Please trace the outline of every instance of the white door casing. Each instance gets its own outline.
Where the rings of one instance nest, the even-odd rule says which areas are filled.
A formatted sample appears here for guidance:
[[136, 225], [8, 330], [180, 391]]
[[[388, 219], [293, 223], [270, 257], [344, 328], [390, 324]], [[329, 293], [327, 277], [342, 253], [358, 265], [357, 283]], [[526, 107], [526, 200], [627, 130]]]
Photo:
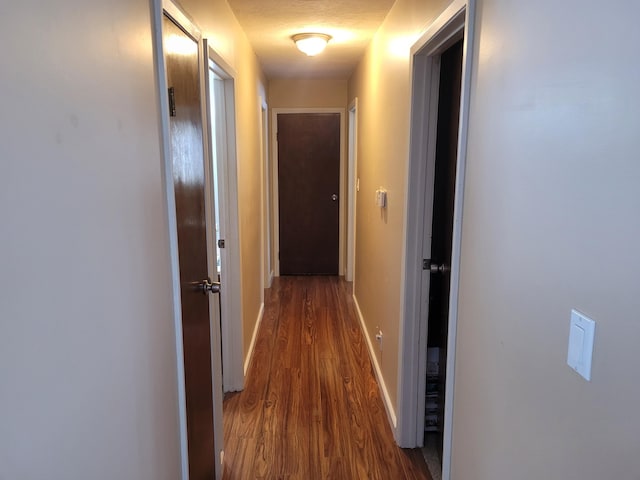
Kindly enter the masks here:
[[405, 244], [403, 263], [400, 362], [399, 370], [397, 443], [403, 447], [421, 446], [424, 438], [424, 398], [426, 383], [427, 317], [429, 280], [422, 267], [423, 251], [430, 251], [430, 224], [425, 219], [432, 209], [438, 95], [439, 55], [460, 37], [464, 35], [460, 115], [459, 122], [452, 250], [447, 352], [447, 370], [445, 389], [444, 437], [442, 479], [449, 480], [451, 463], [451, 444], [456, 347], [456, 332], [464, 183], [471, 72], [474, 32], [473, 25], [475, 0], [455, 0], [428, 28], [412, 48], [412, 103], [410, 155], [407, 184], [408, 188], [405, 224]]
[[272, 237], [271, 230], [272, 226], [271, 217], [271, 171], [269, 167], [269, 154], [268, 119], [268, 106], [265, 100], [260, 98], [259, 114], [260, 124], [261, 167], [262, 203], [262, 232], [263, 288], [270, 288], [274, 274], [273, 270], [272, 253]]
[[353, 289], [355, 292], [355, 251], [356, 231], [355, 227], [356, 217], [356, 201], [357, 197], [356, 193], [357, 171], [357, 142], [358, 134], [357, 130], [358, 100], [356, 97], [348, 108], [348, 161], [347, 184], [347, 240], [345, 280], [354, 282]]
[[[225, 242], [224, 248], [220, 249], [221, 259], [221, 337], [223, 370], [222, 385], [225, 392], [242, 390], [244, 385], [242, 318], [240, 250], [238, 211], [238, 188], [236, 148], [235, 97], [235, 72], [213, 48], [205, 41], [207, 60], [207, 112], [210, 126], [215, 125], [215, 131], [210, 130], [208, 138], [209, 168], [213, 165], [212, 160], [214, 152], [217, 158], [218, 196], [220, 204], [218, 208], [220, 218], [218, 220], [220, 236]], [[214, 87], [214, 78], [218, 79]]]

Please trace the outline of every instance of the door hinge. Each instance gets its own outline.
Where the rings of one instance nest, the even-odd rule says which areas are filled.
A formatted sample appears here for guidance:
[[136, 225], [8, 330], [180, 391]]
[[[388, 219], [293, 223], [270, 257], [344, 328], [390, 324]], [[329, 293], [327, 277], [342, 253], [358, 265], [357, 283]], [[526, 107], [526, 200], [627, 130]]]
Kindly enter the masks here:
[[174, 87], [169, 87], [168, 91], [169, 111], [171, 117], [175, 117], [176, 116], [176, 112], [175, 97]]
[[218, 248], [225, 248], [225, 240], [223, 239], [219, 239], [217, 242]]
[[422, 269], [425, 270], [430, 270], [430, 259], [423, 259], [422, 262]]

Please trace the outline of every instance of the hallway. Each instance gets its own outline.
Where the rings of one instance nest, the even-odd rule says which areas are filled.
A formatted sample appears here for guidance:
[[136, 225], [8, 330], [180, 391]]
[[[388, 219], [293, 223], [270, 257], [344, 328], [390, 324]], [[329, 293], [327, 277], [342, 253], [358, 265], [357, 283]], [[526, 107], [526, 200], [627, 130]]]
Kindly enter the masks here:
[[259, 332], [244, 391], [227, 395], [224, 401], [225, 479], [278, 478], [309, 480], [323, 478], [350, 479], [430, 479], [419, 450], [402, 450], [395, 445], [350, 293], [351, 285], [336, 277], [278, 277], [266, 292], [264, 317]]

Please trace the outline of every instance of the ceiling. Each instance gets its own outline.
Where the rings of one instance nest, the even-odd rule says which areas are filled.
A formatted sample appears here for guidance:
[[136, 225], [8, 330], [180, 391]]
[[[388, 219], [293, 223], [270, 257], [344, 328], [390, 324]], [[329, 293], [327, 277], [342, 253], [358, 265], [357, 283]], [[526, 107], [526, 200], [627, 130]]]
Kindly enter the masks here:
[[[227, 0], [247, 35], [257, 55], [265, 73], [270, 78], [307, 77], [336, 78], [348, 78], [363, 54], [373, 35], [396, 0]], [[333, 37], [326, 49], [320, 56], [308, 57], [296, 49], [290, 36], [304, 32], [325, 33]]]

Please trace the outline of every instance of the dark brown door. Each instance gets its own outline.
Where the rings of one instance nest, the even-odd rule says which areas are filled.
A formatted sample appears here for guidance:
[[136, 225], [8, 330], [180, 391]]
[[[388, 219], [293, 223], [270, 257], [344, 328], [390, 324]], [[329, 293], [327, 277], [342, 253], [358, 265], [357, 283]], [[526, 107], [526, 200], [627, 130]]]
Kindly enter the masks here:
[[278, 143], [278, 160], [280, 271], [282, 275], [316, 274], [337, 275], [339, 258], [339, 230], [340, 114], [327, 114], [305, 113], [301, 114], [278, 114], [277, 121]]
[[442, 460], [444, 405], [450, 284], [450, 266], [451, 262], [458, 136], [463, 43], [461, 39], [441, 55], [435, 170], [432, 229], [431, 260], [432, 269], [429, 296], [428, 347], [438, 348], [440, 370], [434, 387], [437, 398], [437, 445], [440, 461]]
[[[204, 155], [200, 93], [198, 44], [165, 16], [163, 20], [163, 44], [166, 66], [167, 80], [170, 92], [170, 138], [177, 220], [178, 245], [181, 294], [185, 380], [189, 475], [190, 480], [209, 480], [215, 477], [211, 341], [209, 314], [209, 299], [196, 285], [207, 277], [207, 245], [206, 240]], [[176, 44], [180, 46], [179, 52], [175, 48]]]

